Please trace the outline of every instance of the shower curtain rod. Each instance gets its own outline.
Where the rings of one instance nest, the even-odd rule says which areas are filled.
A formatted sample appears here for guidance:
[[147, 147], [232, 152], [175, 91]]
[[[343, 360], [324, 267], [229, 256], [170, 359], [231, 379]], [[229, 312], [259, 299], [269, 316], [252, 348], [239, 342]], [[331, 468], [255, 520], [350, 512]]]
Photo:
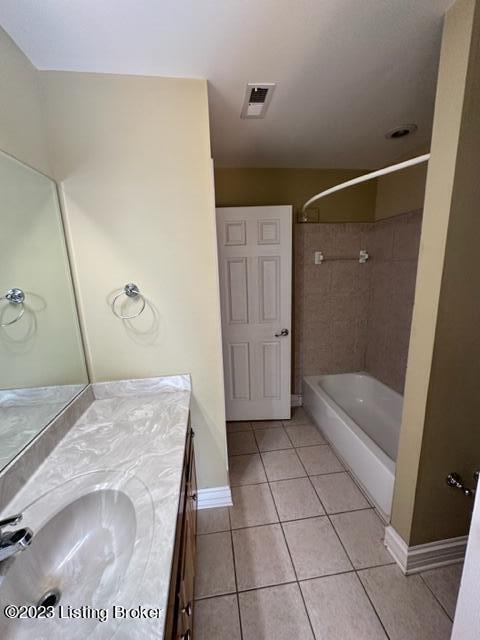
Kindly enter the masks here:
[[339, 184], [315, 195], [304, 204], [302, 208], [302, 213], [305, 213], [306, 209], [314, 202], [333, 193], [366, 181], [413, 166], [428, 161], [430, 157], [430, 153], [429, 153], [380, 169]]

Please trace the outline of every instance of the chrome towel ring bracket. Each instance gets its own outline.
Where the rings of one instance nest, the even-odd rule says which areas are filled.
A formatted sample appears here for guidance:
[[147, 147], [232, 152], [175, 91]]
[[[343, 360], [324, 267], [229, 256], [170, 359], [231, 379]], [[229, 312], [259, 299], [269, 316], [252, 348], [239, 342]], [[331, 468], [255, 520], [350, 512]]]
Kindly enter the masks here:
[[[128, 283], [124, 286], [123, 290], [114, 297], [111, 305], [113, 313], [120, 319], [124, 320], [128, 320], [133, 319], [141, 315], [144, 310], [146, 305], [146, 301], [144, 297], [141, 293], [137, 285], [133, 283]], [[137, 312], [133, 314], [129, 315], [123, 315], [117, 310], [116, 306], [117, 300], [124, 295], [129, 298], [134, 299], [140, 299], [141, 304]]]
[[15, 323], [21, 319], [25, 312], [25, 308], [24, 303], [25, 299], [25, 295], [24, 291], [18, 288], [10, 288], [4, 295], [0, 297], [0, 302], [4, 300], [11, 304], [19, 307], [19, 310], [17, 314], [12, 320], [5, 322], [0, 322], [0, 327], [6, 327]]

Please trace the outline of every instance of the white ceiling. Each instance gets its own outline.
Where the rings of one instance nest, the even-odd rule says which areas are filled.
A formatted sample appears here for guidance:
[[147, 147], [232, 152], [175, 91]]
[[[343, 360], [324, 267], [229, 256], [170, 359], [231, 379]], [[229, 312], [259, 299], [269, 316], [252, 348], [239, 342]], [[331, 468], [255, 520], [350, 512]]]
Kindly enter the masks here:
[[[47, 69], [208, 78], [209, 87], [213, 153], [217, 166], [375, 168], [429, 144], [443, 13], [453, 0], [0, 0], [0, 23], [38, 69]], [[279, 83], [265, 120], [239, 120], [247, 81]], [[385, 140], [384, 133], [401, 123], [416, 123], [419, 131], [409, 139]]]

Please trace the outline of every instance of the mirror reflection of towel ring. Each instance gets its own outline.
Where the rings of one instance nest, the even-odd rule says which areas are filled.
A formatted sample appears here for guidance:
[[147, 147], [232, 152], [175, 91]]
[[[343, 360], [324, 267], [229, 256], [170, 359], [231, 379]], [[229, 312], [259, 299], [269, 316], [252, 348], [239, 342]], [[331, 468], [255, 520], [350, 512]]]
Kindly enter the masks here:
[[0, 323], [0, 327], [6, 327], [15, 323], [21, 319], [25, 312], [24, 302], [25, 298], [25, 293], [21, 289], [17, 288], [10, 288], [4, 295], [0, 297], [0, 301], [5, 300], [10, 304], [20, 307], [19, 312], [12, 320], [5, 322]]
[[[133, 319], [141, 315], [144, 310], [146, 305], [146, 301], [144, 297], [141, 293], [137, 285], [133, 283], [127, 283], [124, 287], [122, 291], [114, 297], [111, 305], [113, 313], [121, 320], [128, 320]], [[116, 303], [119, 298], [124, 295], [125, 295], [129, 298], [135, 299], [138, 298], [141, 300], [141, 306], [137, 312], [131, 315], [123, 315], [117, 311], [116, 307]]]

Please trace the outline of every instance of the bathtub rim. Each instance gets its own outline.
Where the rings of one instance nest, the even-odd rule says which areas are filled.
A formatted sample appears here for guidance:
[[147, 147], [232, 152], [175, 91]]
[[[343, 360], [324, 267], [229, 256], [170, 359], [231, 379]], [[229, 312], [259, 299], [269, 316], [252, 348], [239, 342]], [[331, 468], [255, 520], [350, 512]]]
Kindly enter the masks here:
[[314, 385], [322, 378], [329, 377], [335, 377], [345, 375], [359, 375], [366, 376], [395, 393], [400, 394], [366, 372], [362, 371], [356, 372], [348, 372], [344, 374], [323, 374], [308, 376], [304, 377], [304, 381], [310, 383], [318, 392], [324, 400], [328, 403], [330, 407], [336, 411], [342, 419], [360, 439], [364, 445], [369, 447], [380, 461], [391, 473], [395, 474], [396, 461], [391, 458], [355, 421], [319, 384]]
[[[318, 379], [330, 374], [323, 374], [304, 377], [303, 406], [313, 422], [324, 436], [354, 480], [365, 494], [382, 520], [386, 524], [390, 523], [395, 480], [395, 463], [353, 420], [318, 384]], [[368, 376], [377, 381], [373, 376]]]

